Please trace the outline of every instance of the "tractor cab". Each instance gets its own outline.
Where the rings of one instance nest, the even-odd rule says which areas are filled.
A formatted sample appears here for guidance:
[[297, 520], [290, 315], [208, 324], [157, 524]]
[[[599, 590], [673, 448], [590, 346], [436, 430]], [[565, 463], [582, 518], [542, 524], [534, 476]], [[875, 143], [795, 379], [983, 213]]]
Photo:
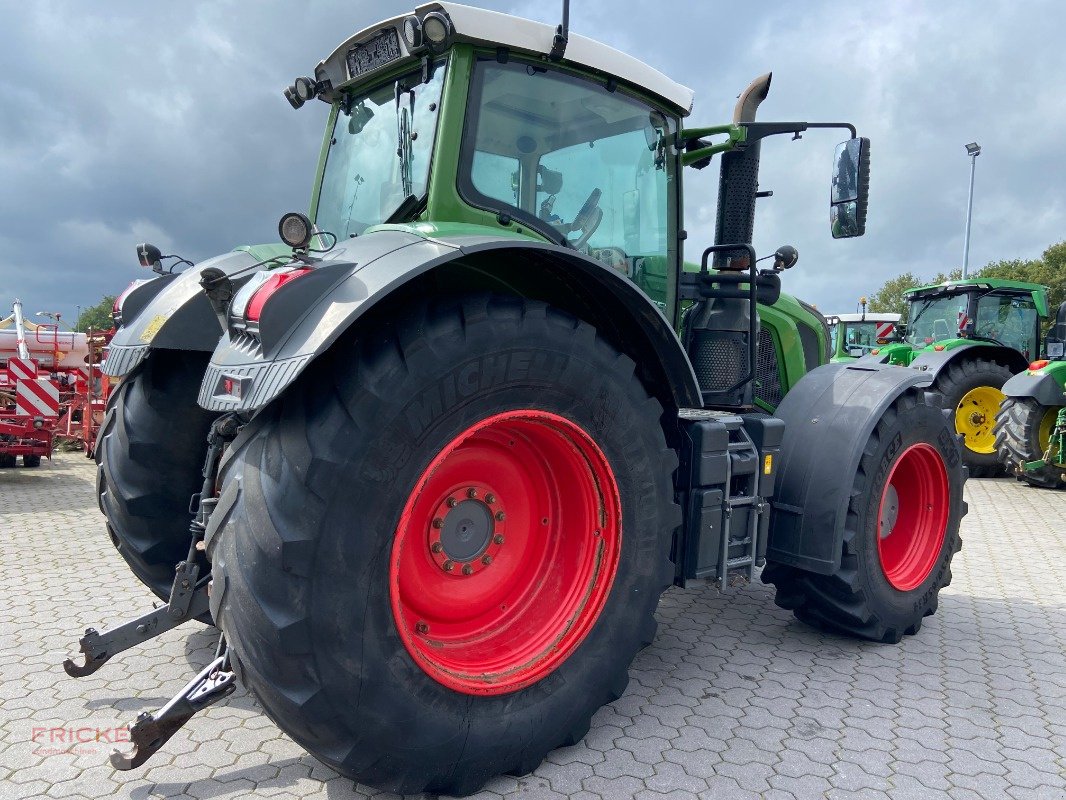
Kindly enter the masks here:
[[827, 317], [830, 333], [831, 360], [835, 362], [853, 360], [870, 354], [872, 350], [900, 340], [900, 313], [874, 312], [867, 312], [867, 297], [860, 297], [858, 306], [861, 310], [856, 313], [834, 315]]
[[906, 297], [910, 305], [905, 342], [915, 348], [942, 351], [964, 344], [982, 342], [1001, 346], [1017, 351], [1026, 359], [1034, 358], [1039, 351], [1041, 321], [1047, 317], [1047, 288], [1036, 284], [996, 279], [979, 279], [970, 281], [954, 281], [908, 290]]

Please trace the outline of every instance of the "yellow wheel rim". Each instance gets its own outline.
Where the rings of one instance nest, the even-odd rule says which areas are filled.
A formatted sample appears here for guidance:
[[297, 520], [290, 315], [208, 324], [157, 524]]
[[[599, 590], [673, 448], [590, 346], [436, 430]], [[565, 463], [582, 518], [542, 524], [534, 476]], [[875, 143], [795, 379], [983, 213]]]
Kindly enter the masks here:
[[1047, 451], [1051, 434], [1054, 427], [1059, 409], [1055, 406], [1047, 409], [1041, 420], [1038, 431], [1038, 442], [1041, 456]]
[[955, 426], [958, 433], [963, 435], [967, 449], [977, 453], [988, 454], [995, 452], [995, 436], [993, 432], [996, 414], [1005, 396], [999, 389], [989, 386], [979, 386], [966, 393], [955, 410]]

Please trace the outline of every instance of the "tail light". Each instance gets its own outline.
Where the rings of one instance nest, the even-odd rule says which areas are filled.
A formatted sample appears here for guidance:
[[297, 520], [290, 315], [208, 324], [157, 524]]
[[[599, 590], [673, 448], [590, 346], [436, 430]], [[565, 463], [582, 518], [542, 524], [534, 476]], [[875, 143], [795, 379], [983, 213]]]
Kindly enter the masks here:
[[1031, 371], [1036, 371], [1042, 369], [1050, 364], [1050, 360], [1044, 359], [1040, 359], [1042, 360], [1037, 360], [1030, 363], [1028, 369]]
[[269, 278], [259, 286], [251, 296], [246, 307], [244, 315], [246, 321], [258, 323], [264, 305], [275, 292], [286, 284], [299, 277], [312, 271], [312, 268], [298, 268], [290, 271], [271, 274]]

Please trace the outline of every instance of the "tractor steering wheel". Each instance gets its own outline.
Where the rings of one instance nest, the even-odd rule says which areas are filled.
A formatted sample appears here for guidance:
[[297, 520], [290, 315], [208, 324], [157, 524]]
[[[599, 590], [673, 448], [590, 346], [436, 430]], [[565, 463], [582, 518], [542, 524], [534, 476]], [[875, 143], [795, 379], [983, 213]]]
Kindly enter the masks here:
[[570, 244], [577, 250], [583, 250], [591, 237], [602, 221], [603, 213], [599, 206], [599, 201], [602, 194], [600, 188], [595, 188], [590, 194], [570, 225], [570, 231], [581, 231], [581, 236]]

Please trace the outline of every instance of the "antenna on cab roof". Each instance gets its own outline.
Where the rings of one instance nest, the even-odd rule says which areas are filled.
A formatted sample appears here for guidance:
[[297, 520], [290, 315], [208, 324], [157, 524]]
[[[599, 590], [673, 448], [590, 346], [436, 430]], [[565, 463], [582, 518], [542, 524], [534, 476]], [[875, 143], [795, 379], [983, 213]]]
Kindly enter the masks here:
[[563, 58], [568, 43], [569, 23], [569, 0], [563, 0], [563, 9], [562, 22], [557, 28], [553, 41], [552, 47], [549, 53], [549, 60], [557, 62]]

